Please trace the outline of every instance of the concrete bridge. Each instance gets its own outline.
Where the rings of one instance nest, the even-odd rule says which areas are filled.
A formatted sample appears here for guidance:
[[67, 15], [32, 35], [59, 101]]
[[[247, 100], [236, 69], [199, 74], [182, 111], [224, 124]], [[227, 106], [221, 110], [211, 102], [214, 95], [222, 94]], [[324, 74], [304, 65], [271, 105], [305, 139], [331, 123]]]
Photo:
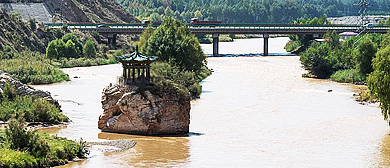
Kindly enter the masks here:
[[[315, 38], [330, 31], [334, 31], [338, 33], [349, 31], [355, 32], [372, 33], [386, 33], [390, 28], [390, 26], [371, 26], [363, 27], [356, 25], [305, 25], [283, 24], [224, 24], [203, 24], [189, 25], [189, 29], [195, 34], [212, 34], [213, 42], [213, 55], [216, 56], [219, 54], [219, 34], [259, 34], [263, 35], [264, 41], [264, 56], [268, 55], [268, 41], [269, 35], [276, 34], [284, 34], [282, 35], [294, 34], [298, 35], [305, 34], [312, 34]], [[138, 24], [97, 24], [89, 23], [87, 24], [78, 23], [74, 24], [67, 24], [68, 28], [74, 28], [86, 31], [92, 31], [94, 30], [107, 37], [110, 44], [115, 45], [116, 43], [116, 38], [117, 34], [141, 34], [146, 29], [146, 25]], [[61, 28], [63, 24], [44, 24], [47, 26], [53, 28]], [[154, 29], [160, 25], [153, 25]]]

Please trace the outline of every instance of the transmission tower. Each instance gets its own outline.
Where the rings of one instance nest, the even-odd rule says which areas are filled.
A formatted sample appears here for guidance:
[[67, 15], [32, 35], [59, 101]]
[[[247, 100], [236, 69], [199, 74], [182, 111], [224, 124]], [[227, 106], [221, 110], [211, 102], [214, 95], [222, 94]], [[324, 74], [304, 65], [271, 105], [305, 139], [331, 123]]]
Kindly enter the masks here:
[[367, 7], [369, 6], [369, 2], [368, 4], [367, 0], [357, 0], [359, 1], [355, 4], [354, 5], [359, 7], [359, 13], [360, 17], [359, 24], [362, 28], [365, 24], [367, 19]]

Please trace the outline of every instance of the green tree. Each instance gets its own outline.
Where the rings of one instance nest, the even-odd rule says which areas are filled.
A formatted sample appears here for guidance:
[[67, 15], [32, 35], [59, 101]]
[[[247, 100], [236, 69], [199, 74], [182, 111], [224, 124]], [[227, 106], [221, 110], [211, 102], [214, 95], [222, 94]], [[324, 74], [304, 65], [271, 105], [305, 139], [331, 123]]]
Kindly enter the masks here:
[[377, 47], [375, 45], [370, 39], [370, 38], [366, 36], [363, 39], [359, 44], [357, 49], [355, 53], [355, 58], [356, 68], [361, 75], [365, 76], [373, 71], [372, 65], [372, 59], [374, 58], [377, 51]]
[[84, 56], [88, 58], [92, 58], [96, 57], [96, 52], [95, 43], [93, 41], [89, 40], [88, 39], [84, 45], [83, 52]]
[[66, 54], [67, 58], [76, 58], [78, 54], [75, 44], [72, 40], [68, 40], [66, 44], [65, 43], [66, 51], [67, 51]]
[[340, 43], [339, 39], [340, 39], [339, 35], [334, 31], [330, 32], [327, 32], [324, 36], [325, 40], [326, 38], [326, 43], [332, 50], [337, 49], [341, 46]]
[[141, 53], [145, 53], [145, 47], [147, 46], [147, 42], [150, 37], [151, 36], [152, 36], [154, 30], [153, 29], [150, 24], [142, 33], [140, 37], [140, 39], [138, 43], [139, 50]]
[[66, 56], [66, 54], [67, 50], [64, 42], [62, 41], [64, 40], [60, 40], [59, 39], [55, 40], [56, 42], [57, 58], [58, 59], [67, 57]]
[[198, 20], [203, 20], [203, 15], [201, 11], [197, 10], [194, 12], [194, 17], [200, 19]]
[[377, 52], [376, 56], [373, 60], [373, 73], [369, 75], [368, 80], [368, 85], [371, 92], [378, 98], [381, 103], [381, 110], [385, 120], [386, 120], [390, 123], [389, 119], [390, 107], [390, 65], [390, 46], [386, 46], [388, 47], [382, 49]]
[[66, 43], [70, 40], [75, 44], [75, 46], [77, 53], [77, 54], [73, 56], [76, 57], [77, 57], [82, 53], [83, 47], [82, 43], [78, 40], [77, 36], [73, 33], [69, 33], [65, 34], [62, 38], [62, 40], [65, 44]]
[[156, 13], [152, 13], [149, 18], [149, 21], [153, 23], [154, 22], [162, 22], [163, 19], [162, 18], [160, 14]]
[[50, 59], [50, 63], [52, 60], [52, 59], [56, 59], [58, 56], [58, 55], [56, 47], [56, 41], [51, 41], [50, 43], [49, 41], [48, 47], [46, 49], [46, 57]]
[[200, 70], [203, 65], [206, 58], [200, 45], [196, 38], [188, 28], [188, 27], [177, 20], [169, 17], [165, 17], [163, 24], [156, 29], [153, 34], [148, 40], [144, 49], [148, 55], [154, 55], [159, 57], [159, 60], [168, 62], [172, 60], [181, 68], [190, 71], [196, 71]]

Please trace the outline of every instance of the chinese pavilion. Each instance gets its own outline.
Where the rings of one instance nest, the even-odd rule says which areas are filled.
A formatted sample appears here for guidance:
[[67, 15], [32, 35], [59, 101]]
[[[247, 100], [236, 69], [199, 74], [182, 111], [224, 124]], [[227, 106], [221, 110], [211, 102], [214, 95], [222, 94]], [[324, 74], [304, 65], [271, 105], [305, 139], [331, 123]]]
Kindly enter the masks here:
[[122, 63], [123, 71], [123, 83], [126, 84], [146, 84], [151, 82], [150, 71], [150, 64], [159, 58], [155, 56], [148, 56], [138, 52], [138, 48], [137, 47], [136, 51], [128, 55], [119, 56], [118, 58], [120, 63]]

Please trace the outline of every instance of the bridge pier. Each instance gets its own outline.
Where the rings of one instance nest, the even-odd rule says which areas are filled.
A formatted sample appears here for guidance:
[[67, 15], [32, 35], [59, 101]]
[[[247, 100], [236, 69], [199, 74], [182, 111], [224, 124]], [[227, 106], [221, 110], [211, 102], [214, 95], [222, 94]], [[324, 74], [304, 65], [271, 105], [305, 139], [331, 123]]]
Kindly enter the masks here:
[[268, 56], [268, 44], [269, 34], [263, 34], [264, 42], [264, 56]]
[[107, 36], [108, 40], [108, 44], [114, 46], [116, 46], [116, 42], [117, 34], [108, 34]]
[[213, 41], [213, 56], [218, 56], [219, 52], [219, 34], [215, 34], [217, 33], [213, 34], [212, 33]]

